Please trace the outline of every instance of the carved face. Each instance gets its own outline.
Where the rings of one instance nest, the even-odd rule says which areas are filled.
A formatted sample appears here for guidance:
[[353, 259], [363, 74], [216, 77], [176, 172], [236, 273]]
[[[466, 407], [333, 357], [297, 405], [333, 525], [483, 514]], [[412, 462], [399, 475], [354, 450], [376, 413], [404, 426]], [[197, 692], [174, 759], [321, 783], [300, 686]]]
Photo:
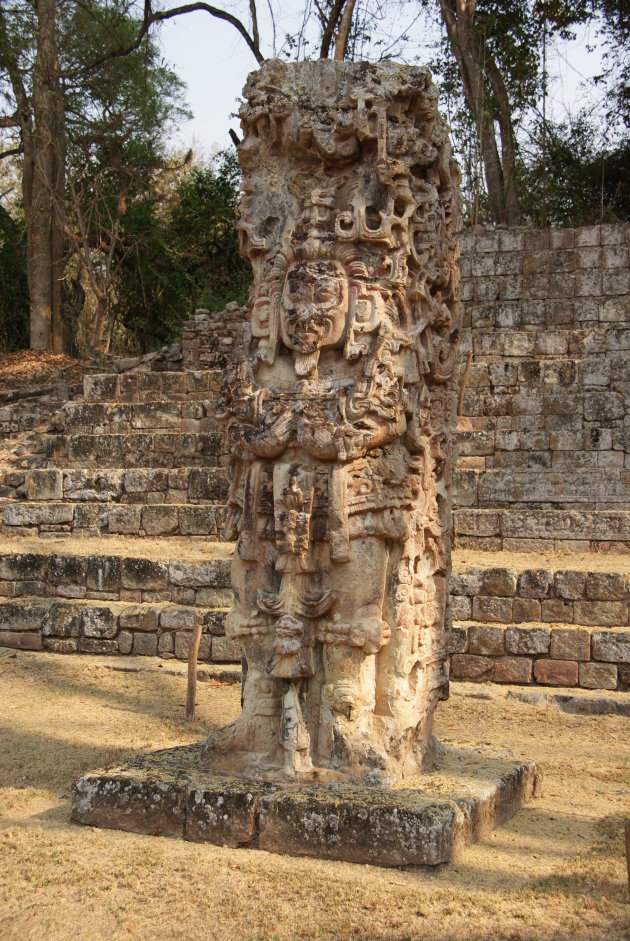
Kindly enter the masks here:
[[325, 347], [333, 347], [339, 344], [344, 335], [348, 305], [348, 286], [346, 273], [337, 261], [323, 261], [295, 262], [287, 271], [282, 298], [281, 335], [284, 345], [300, 354], [310, 354]]

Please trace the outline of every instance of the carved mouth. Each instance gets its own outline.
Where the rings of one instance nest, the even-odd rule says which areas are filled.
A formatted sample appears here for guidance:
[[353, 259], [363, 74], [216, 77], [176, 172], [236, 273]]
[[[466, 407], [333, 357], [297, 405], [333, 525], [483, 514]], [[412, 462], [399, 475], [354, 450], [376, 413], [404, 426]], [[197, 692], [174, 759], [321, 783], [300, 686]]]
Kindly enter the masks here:
[[289, 316], [288, 320], [289, 334], [295, 346], [299, 346], [302, 353], [311, 353], [316, 351], [326, 340], [330, 334], [332, 327], [332, 322], [328, 319], [321, 319], [314, 316], [308, 320], [298, 322]]

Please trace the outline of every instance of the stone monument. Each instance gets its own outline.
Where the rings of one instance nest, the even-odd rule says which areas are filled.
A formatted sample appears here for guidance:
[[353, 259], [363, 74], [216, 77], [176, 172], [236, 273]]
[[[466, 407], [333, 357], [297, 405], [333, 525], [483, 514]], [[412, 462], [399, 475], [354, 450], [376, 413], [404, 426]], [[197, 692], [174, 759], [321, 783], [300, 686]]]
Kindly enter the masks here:
[[290, 66], [273, 60], [248, 79], [241, 115], [244, 137], [238, 151], [244, 174], [239, 234], [242, 252], [252, 263], [251, 325], [224, 386], [223, 412], [233, 458], [227, 538], [238, 539], [232, 577], [235, 600], [225, 630], [240, 646], [247, 666], [242, 717], [207, 743], [214, 765], [298, 775], [317, 772], [392, 783], [432, 764], [432, 722], [436, 701], [447, 696], [447, 599], [453, 423], [456, 419], [456, 362], [460, 315], [457, 236], [461, 223], [458, 172], [451, 159], [448, 129], [437, 110], [438, 93], [427, 68], [323, 61]]
[[450, 481], [459, 376], [457, 366], [460, 312], [457, 235], [461, 222], [458, 172], [451, 159], [447, 126], [438, 113], [438, 94], [428, 69], [397, 65], [319, 61], [289, 65], [273, 59], [248, 78], [241, 114], [244, 137], [238, 149], [244, 176], [239, 233], [241, 249], [254, 268], [248, 322], [226, 373], [220, 409], [233, 461], [226, 537], [237, 541], [232, 570], [234, 601], [225, 632], [238, 645], [244, 664], [243, 708], [239, 719], [199, 745], [141, 757], [121, 768], [85, 776], [75, 784], [73, 818], [81, 822], [208, 841], [390, 865], [434, 863], [448, 861], [460, 847], [510, 815], [533, 792], [535, 766], [473, 753], [444, 753], [431, 733], [436, 703], [448, 695]]

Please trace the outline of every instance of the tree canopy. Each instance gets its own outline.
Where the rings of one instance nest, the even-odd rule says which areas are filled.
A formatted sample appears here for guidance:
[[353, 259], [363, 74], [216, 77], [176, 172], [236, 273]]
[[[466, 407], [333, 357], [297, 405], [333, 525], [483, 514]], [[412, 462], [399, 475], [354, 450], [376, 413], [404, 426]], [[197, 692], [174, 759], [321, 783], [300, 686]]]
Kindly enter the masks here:
[[[245, 294], [249, 275], [237, 252], [233, 223], [237, 217], [239, 172], [233, 152], [208, 163], [167, 152], [170, 131], [186, 113], [182, 82], [162, 60], [157, 31], [161, 22], [199, 10], [230, 24], [259, 63], [268, 51], [290, 59], [319, 57], [427, 59], [416, 48], [420, 29], [436, 37], [430, 64], [436, 73], [463, 175], [466, 221], [573, 225], [588, 222], [630, 218], [627, 174], [630, 119], [630, 13], [627, 0], [343, 0], [305, 0], [297, 26], [288, 34], [280, 34], [273, 0], [259, 13], [255, 0], [248, 0], [245, 15], [201, 1], [178, 5], [162, 0], [3, 0], [0, 11], [0, 168], [16, 167], [20, 175], [19, 195], [7, 188], [0, 216], [0, 345], [24, 344], [27, 296], [31, 346], [104, 354], [113, 342], [141, 347], [170, 338], [195, 303], [212, 307]], [[595, 79], [602, 106], [559, 118], [550, 107], [553, 74], [548, 54], [554, 43], [588, 27], [603, 50], [601, 74]]]

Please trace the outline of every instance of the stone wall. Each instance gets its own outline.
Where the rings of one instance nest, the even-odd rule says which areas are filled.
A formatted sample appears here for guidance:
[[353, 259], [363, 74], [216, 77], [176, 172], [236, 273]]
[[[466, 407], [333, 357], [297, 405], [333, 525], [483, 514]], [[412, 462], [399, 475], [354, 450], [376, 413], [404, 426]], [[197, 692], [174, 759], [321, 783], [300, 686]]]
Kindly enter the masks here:
[[630, 225], [605, 225], [576, 229], [529, 230], [475, 227], [462, 235], [461, 266], [466, 311], [464, 344], [473, 353], [460, 423], [455, 525], [458, 545], [483, 549], [527, 551], [552, 548], [626, 550], [630, 547]]

